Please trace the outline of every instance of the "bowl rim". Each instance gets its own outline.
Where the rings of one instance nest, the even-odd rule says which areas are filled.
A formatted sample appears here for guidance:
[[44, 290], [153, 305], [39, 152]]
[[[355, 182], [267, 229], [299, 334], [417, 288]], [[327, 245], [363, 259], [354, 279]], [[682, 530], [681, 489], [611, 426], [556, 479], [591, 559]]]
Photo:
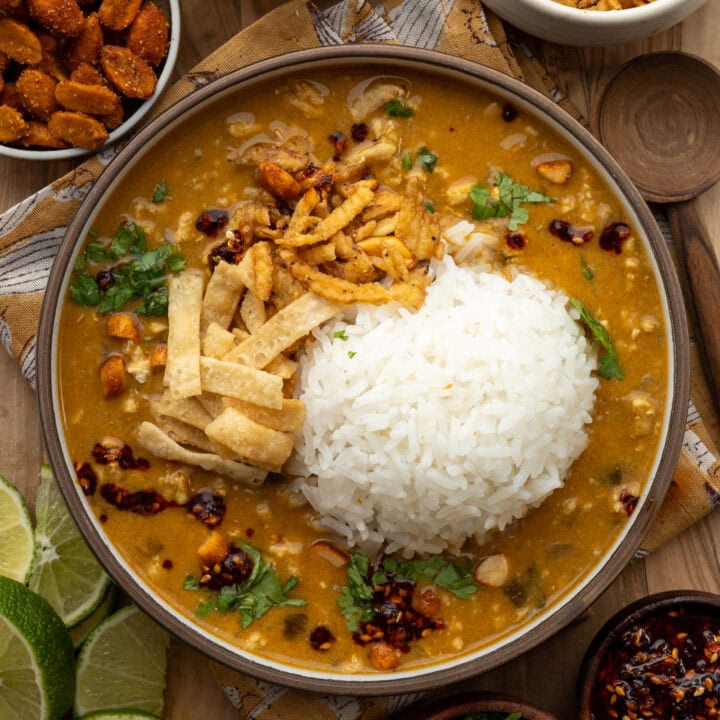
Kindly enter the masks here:
[[[268, 682], [326, 693], [372, 695], [413, 692], [470, 677], [522, 654], [565, 626], [588, 607], [625, 566], [639, 546], [669, 486], [682, 442], [689, 395], [689, 341], [681, 290], [668, 249], [647, 205], [622, 170], [588, 131], [552, 101], [516, 79], [473, 62], [430, 50], [378, 44], [313, 48], [271, 58], [231, 72], [183, 98], [155, 118], [132, 139], [97, 180], [68, 229], [51, 272], [43, 304], [38, 337], [38, 400], [43, 438], [61, 490], [83, 535], [108, 571], [140, 607], [176, 635], [219, 662]], [[305, 668], [272, 667], [257, 656], [249, 659], [223, 646], [218, 638], [181, 619], [178, 613], [152, 593], [146, 593], [138, 576], [128, 571], [102, 539], [79, 491], [65, 454], [62, 428], [56, 411], [54, 367], [54, 328], [61, 311], [61, 293], [73, 253], [82, 241], [82, 230], [127, 160], [142, 153], [145, 143], [167, 126], [212, 97], [289, 72], [333, 65], [356, 67], [364, 61], [367, 68], [393, 62], [407, 70], [483, 85], [487, 90], [529, 106], [539, 116], [548, 116], [556, 132], [565, 131], [578, 149], [582, 146], [615, 184], [646, 235], [668, 315], [668, 359], [672, 374], [667, 377], [673, 400], [664, 413], [667, 425], [664, 442], [658, 449], [655, 478], [624, 534], [603, 556], [603, 564], [584, 575], [567, 600], [561, 601], [532, 627], [526, 625], [520, 635], [478, 657], [421, 668], [419, 673], [400, 676], [391, 674], [323, 675]]]
[[712, 610], [714, 615], [720, 619], [720, 594], [705, 591], [686, 589], [659, 592], [637, 599], [613, 614], [595, 634], [583, 658], [578, 675], [579, 720], [591, 720], [589, 703], [590, 695], [599, 664], [608, 648], [615, 640], [620, 632], [630, 625], [636, 623], [646, 617], [673, 607], [689, 605]]
[[130, 117], [109, 133], [108, 140], [97, 150], [75, 147], [58, 149], [38, 150], [19, 148], [0, 143], [0, 156], [16, 159], [36, 161], [69, 160], [106, 152], [120, 140], [137, 127], [154, 107], [168, 86], [178, 58], [181, 32], [181, 17], [180, 0], [165, 0], [169, 7], [169, 20], [170, 30], [168, 52], [161, 71], [157, 78], [156, 88], [152, 95], [141, 103]]
[[646, 22], [653, 18], [669, 14], [676, 8], [681, 8], [687, 4], [687, 0], [654, 0], [643, 5], [626, 8], [619, 10], [597, 10], [566, 5], [556, 0], [500, 0], [500, 2], [514, 4], [535, 9], [539, 5], [543, 7], [542, 11], [547, 17], [560, 22], [567, 20], [577, 21], [581, 18], [587, 19], [589, 23], [598, 25], [605, 29], [625, 26], [631, 21], [635, 23]]

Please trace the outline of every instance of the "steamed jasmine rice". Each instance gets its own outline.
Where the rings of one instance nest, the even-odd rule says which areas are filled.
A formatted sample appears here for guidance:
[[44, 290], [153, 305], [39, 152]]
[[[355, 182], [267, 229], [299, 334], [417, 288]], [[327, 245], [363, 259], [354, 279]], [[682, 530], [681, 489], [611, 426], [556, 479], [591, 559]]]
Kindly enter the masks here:
[[299, 395], [308, 410], [303, 433], [299, 438], [292, 470], [302, 476], [297, 485], [320, 516], [324, 526], [344, 536], [350, 545], [404, 554], [458, 550], [471, 535], [481, 541], [490, 530], [501, 530], [560, 487], [568, 470], [586, 446], [597, 384], [595, 355], [564, 295], [529, 275], [519, 274], [511, 280], [476, 266], [458, 266], [449, 255], [435, 266], [436, 278], [420, 311], [413, 313], [397, 306], [360, 307], [353, 322], [339, 320], [318, 328], [299, 366]]

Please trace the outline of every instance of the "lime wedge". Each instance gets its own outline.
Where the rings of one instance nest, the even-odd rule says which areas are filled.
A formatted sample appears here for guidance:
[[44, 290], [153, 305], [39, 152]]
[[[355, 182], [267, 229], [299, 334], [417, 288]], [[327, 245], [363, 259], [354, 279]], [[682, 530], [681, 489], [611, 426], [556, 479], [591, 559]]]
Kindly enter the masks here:
[[69, 629], [70, 638], [76, 650], [80, 647], [90, 634], [112, 611], [115, 601], [115, 587], [111, 584], [100, 604], [92, 613], [78, 624]]
[[0, 577], [0, 717], [4, 720], [59, 720], [71, 706], [74, 689], [74, 661], [73, 648], [64, 624], [47, 602], [21, 584], [9, 578]]
[[78, 662], [75, 702], [75, 714], [80, 716], [101, 710], [126, 710], [130, 708], [158, 715], [162, 714], [167, 661], [166, 656], [169, 639], [168, 634], [135, 606], [129, 606], [113, 614], [99, 625], [90, 635], [81, 650]]
[[161, 720], [157, 716], [143, 712], [130, 709], [129, 710], [103, 711], [84, 715], [77, 720]]
[[72, 627], [91, 614], [102, 601], [111, 581], [84, 541], [69, 513], [48, 466], [43, 464], [40, 475], [41, 480], [36, 502], [36, 517], [37, 521], [35, 539], [38, 559], [29, 579], [29, 587], [47, 600], [60, 616], [67, 627]]
[[0, 575], [16, 580], [22, 583], [26, 583], [30, 574], [35, 553], [32, 525], [27, 507], [21, 495], [17, 489], [0, 476]]

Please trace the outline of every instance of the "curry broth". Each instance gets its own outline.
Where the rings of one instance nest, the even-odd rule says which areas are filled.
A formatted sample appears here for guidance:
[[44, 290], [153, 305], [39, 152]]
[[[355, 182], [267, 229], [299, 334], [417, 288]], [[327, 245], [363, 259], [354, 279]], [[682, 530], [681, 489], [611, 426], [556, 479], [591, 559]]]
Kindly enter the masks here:
[[[597, 237], [608, 222], [629, 221], [617, 199], [571, 147], [536, 120], [521, 113], [510, 123], [503, 119], [503, 103], [489, 94], [406, 74], [417, 110], [414, 117], [396, 120], [404, 148], [429, 147], [440, 159], [427, 180], [427, 195], [439, 214], [470, 219], [470, 201], [451, 206], [446, 194], [448, 183], [472, 174], [482, 184], [499, 170], [558, 201], [531, 206], [529, 222], [521, 227], [528, 240], [523, 251], [507, 251], [508, 260], [574, 296], [607, 322], [626, 375], [622, 381], [600, 380], [588, 447], [572, 468], [563, 487], [527, 515], [474, 551], [476, 559], [497, 552], [506, 555], [516, 591], [480, 584], [473, 598], [461, 600], [441, 590], [441, 616], [447, 626], [414, 643], [402, 662], [403, 670], [476, 650], [517, 627], [544, 606], [557, 601], [584, 577], [622, 532], [633, 502], [646, 482], [660, 436], [667, 384], [667, 342], [660, 297], [649, 261], [640, 243], [630, 239], [618, 255], [599, 248]], [[221, 529], [227, 537], [257, 546], [283, 579], [296, 574], [300, 581], [292, 595], [309, 601], [303, 608], [275, 608], [243, 630], [236, 613], [195, 615], [206, 594], [182, 589], [186, 576], [197, 572], [197, 551], [209, 530], [181, 508], [171, 508], [150, 517], [118, 510], [96, 495], [88, 499], [106, 532], [128, 563], [168, 603], [225, 640], [262, 657], [315, 668], [348, 672], [369, 670], [366, 649], [355, 644], [337, 605], [340, 587], [347, 584], [346, 570], [317, 559], [306, 550], [314, 540], [331, 537], [312, 525], [312, 508], [293, 503], [283, 482], [269, 480], [260, 489], [250, 489], [195, 467], [189, 476], [193, 492], [206, 486], [225, 494], [227, 510]], [[253, 171], [228, 161], [228, 148], [245, 142], [229, 133], [228, 118], [248, 120], [242, 113], [252, 112], [259, 133], [273, 120], [308, 129], [315, 142], [315, 154], [325, 159], [334, 153], [327, 136], [338, 129], [347, 135], [353, 121], [346, 106], [347, 93], [365, 77], [360, 73], [312, 77], [329, 89], [318, 117], [309, 118], [290, 102], [287, 80], [211, 104], [164, 140], [124, 177], [93, 223], [102, 238], [111, 236], [124, 217], [144, 225], [150, 245], [175, 240], [190, 267], [207, 268], [205, 254], [219, 242], [194, 231], [194, 219], [207, 208], [227, 208], [247, 197], [244, 189], [257, 187]], [[63, 306], [59, 343], [60, 392], [69, 453], [77, 464], [90, 460], [92, 446], [103, 436], [120, 437], [151, 463], [147, 471], [94, 466], [100, 482], [112, 482], [134, 490], [154, 486], [178, 465], [150, 457], [135, 445], [136, 427], [149, 416], [148, 396], [162, 391], [162, 376], [155, 374], [117, 398], [104, 399], [97, 370], [106, 353], [119, 351], [123, 343], [106, 336], [104, 317], [69, 300]], [[538, 176], [529, 160], [547, 153], [561, 153], [571, 159], [575, 170], [566, 185], [555, 185]], [[550, 235], [548, 225], [557, 217], [594, 230], [596, 239], [579, 247]], [[336, 639], [328, 651], [312, 650], [307, 637], [315, 626], [329, 627]], [[169, 198], [158, 205], [149, 201], [161, 178], [167, 180]], [[288, 632], [288, 616], [307, 615], [301, 633]], [[393, 182], [397, 167], [388, 170], [372, 166], [380, 182]], [[142, 319], [145, 331], [162, 320]]]

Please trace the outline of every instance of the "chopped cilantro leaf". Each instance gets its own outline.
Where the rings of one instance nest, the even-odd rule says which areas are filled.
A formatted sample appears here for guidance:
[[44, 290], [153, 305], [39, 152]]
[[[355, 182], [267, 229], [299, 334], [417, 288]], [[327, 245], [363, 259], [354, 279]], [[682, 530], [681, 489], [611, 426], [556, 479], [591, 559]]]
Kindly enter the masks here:
[[423, 206], [426, 211], [431, 213], [435, 213], [435, 208], [432, 202], [427, 200], [426, 199]]
[[137, 308], [136, 313], [154, 317], [159, 317], [167, 315], [169, 298], [167, 286], [163, 286], [149, 292], [145, 295], [143, 304]]
[[392, 117], [409, 118], [415, 115], [414, 110], [408, 105], [398, 98], [395, 98], [384, 105], [386, 113]]
[[94, 277], [82, 275], [78, 277], [75, 283], [71, 288], [70, 293], [73, 300], [79, 304], [85, 306], [92, 306], [97, 305], [100, 301], [100, 290]]
[[203, 603], [198, 606], [196, 613], [198, 617], [203, 618], [207, 616], [211, 612], [215, 609], [215, 599], [210, 599]]
[[586, 280], [593, 280], [594, 274], [592, 270], [588, 264], [584, 259], [581, 259], [581, 263], [582, 273]]
[[417, 152], [417, 157], [422, 168], [428, 172], [432, 173], [438, 160], [438, 156], [429, 150], [427, 147], [423, 146]]
[[480, 185], [474, 186], [470, 191], [469, 196], [473, 204], [472, 215], [473, 219], [486, 219], [494, 217], [508, 217], [508, 228], [512, 231], [518, 230], [519, 225], [528, 222], [529, 216], [528, 210], [522, 207], [522, 203], [554, 203], [554, 199], [532, 190], [527, 186], [513, 181], [511, 177], [503, 173], [498, 173], [495, 180], [495, 185], [498, 191], [498, 200], [492, 199], [492, 193], [487, 187]]
[[355, 357], [357, 353], [354, 351], [348, 351], [347, 356], [351, 359]]
[[605, 354], [600, 358], [598, 370], [598, 374], [605, 379], [613, 379], [622, 380], [624, 376], [613, 342], [607, 330], [601, 322], [595, 318], [581, 301], [575, 298], [571, 297], [570, 302], [573, 307], [577, 309], [583, 322], [604, 350]]
[[156, 204], [162, 203], [167, 197], [169, 191], [167, 183], [164, 178], [154, 189], [152, 196], [152, 202]]
[[407, 171], [411, 170], [413, 163], [412, 157], [410, 152], [406, 151], [402, 156], [401, 160], [401, 164], [403, 171], [407, 172]]
[[197, 577], [193, 575], [187, 575], [183, 584], [183, 589], [187, 590], [196, 591], [200, 590], [199, 582]]
[[439, 554], [426, 559], [406, 560], [395, 560], [387, 557], [384, 562], [384, 570], [404, 579], [413, 580], [423, 577], [443, 588], [460, 598], [466, 598], [478, 591], [471, 574], [472, 563], [468, 560], [457, 563], [449, 563]]
[[368, 621], [372, 619], [373, 613], [372, 605], [373, 589], [368, 583], [367, 577], [369, 572], [369, 558], [361, 553], [354, 553], [351, 557], [347, 570], [348, 586], [344, 586], [341, 591], [341, 596], [338, 600], [338, 604], [342, 609], [341, 614], [347, 618], [347, 629], [353, 632], [357, 630], [361, 621]]
[[147, 250], [146, 236], [142, 227], [132, 222], [125, 222], [118, 230], [113, 237], [109, 249], [109, 253], [114, 259], [119, 259], [128, 255], [139, 255]]
[[349, 337], [344, 329], [335, 332], [333, 337], [337, 339], [339, 339], [343, 341], [348, 341]]

